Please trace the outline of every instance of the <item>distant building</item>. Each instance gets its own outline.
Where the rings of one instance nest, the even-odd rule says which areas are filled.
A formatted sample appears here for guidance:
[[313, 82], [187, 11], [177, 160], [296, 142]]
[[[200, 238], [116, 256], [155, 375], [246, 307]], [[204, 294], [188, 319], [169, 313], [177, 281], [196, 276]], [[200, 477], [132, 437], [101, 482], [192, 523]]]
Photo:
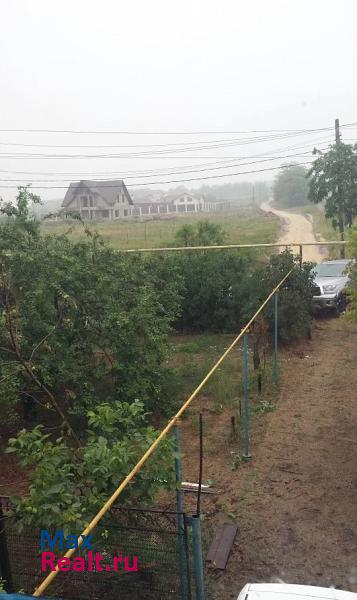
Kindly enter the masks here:
[[205, 210], [205, 201], [204, 197], [200, 196], [200, 197], [194, 195], [187, 192], [181, 194], [173, 200], [173, 204], [175, 208], [176, 212], [197, 212]]
[[213, 212], [230, 209], [230, 201], [207, 200], [203, 195], [197, 196], [188, 192], [184, 192], [174, 198], [168, 196], [162, 197], [160, 201], [152, 202], [149, 197], [140, 201], [134, 200], [133, 205], [129, 209], [128, 216], [143, 216], [168, 215], [188, 213], [209, 212]]
[[111, 220], [123, 218], [130, 214], [129, 209], [133, 204], [132, 199], [125, 185], [124, 181], [120, 180], [104, 181], [81, 180], [81, 182], [71, 183], [67, 191], [64, 199], [62, 205], [64, 212], [78, 212], [83, 220]]

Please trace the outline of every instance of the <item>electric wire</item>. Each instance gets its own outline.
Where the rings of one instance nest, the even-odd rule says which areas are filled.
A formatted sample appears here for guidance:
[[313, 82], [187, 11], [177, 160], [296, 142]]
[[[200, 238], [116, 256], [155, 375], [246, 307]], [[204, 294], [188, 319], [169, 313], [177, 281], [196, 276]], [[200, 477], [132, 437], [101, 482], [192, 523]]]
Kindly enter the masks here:
[[[132, 183], [126, 184], [126, 187], [135, 187], [151, 185], [162, 185], [176, 183], [181, 183], [228, 177], [258, 173], [288, 168], [291, 165], [281, 165], [274, 167], [269, 167], [262, 169], [223, 174], [206, 176], [203, 177], [164, 181], [157, 181], [138, 183]], [[34, 189], [67, 189], [69, 186], [42, 186], [36, 185], [31, 187]], [[18, 186], [6, 185], [2, 185], [1, 188], [8, 189], [17, 189]], [[296, 163], [293, 164], [300, 165], [310, 164], [314, 161], [313, 160]], [[84, 189], [88, 189], [85, 185], [76, 187], [77, 190]], [[113, 188], [117, 187], [117, 185], [110, 185], [106, 186], [100, 186], [102, 187]]]
[[[73, 175], [79, 177], [79, 175], [89, 176], [89, 178], [96, 178], [102, 176], [115, 175], [123, 177], [129, 175], [138, 175], [156, 173], [160, 174], [165, 171], [170, 171], [173, 169], [183, 172], [183, 169], [193, 169], [203, 167], [207, 167], [227, 164], [233, 160], [245, 160], [259, 158], [265, 158], [274, 154], [286, 152], [292, 150], [298, 150], [306, 148], [311, 148], [311, 146], [320, 143], [326, 143], [333, 140], [324, 136], [323, 138], [316, 138], [302, 145], [290, 145], [261, 153], [243, 156], [221, 157], [220, 161], [190, 164], [179, 166], [162, 167], [154, 169], [149, 169], [121, 171], [104, 171], [106, 172], [97, 171], [86, 172], [78, 170], [74, 172], [68, 171], [62, 172], [24, 171], [17, 171], [0, 169], [0, 173], [27, 175], [35, 176], [40, 175], [51, 177], [54, 176], [60, 176]], [[205, 156], [200, 159], [204, 160]]]
[[[271, 133], [292, 133], [315, 132], [325, 131], [334, 129], [332, 126], [319, 128], [311, 129], [274, 129], [252, 130], [242, 130], [198, 131], [148, 131], [126, 130], [115, 131], [111, 130], [92, 130], [52, 129], [18, 128], [0, 128], [0, 133], [49, 133], [72, 134], [114, 135], [218, 135], [242, 134]], [[357, 126], [357, 122], [340, 124], [340, 128]]]
[[[175, 171], [166, 173], [167, 176], [172, 175], [190, 173], [197, 173], [206, 171], [221, 170], [221, 169], [234, 168], [241, 166], [247, 166], [253, 164], [268, 162], [275, 160], [283, 160], [303, 156], [307, 154], [311, 154], [311, 150], [303, 152], [283, 156], [271, 157], [254, 161], [224, 165], [213, 167], [209, 167], [184, 171]], [[0, 178], [0, 182], [13, 182], [42, 183], [73, 182], [73, 179], [45, 180], [42, 179], [38, 180], [18, 179]], [[151, 174], [146, 175], [130, 175], [126, 176], [126, 179], [130, 179], [147, 178], [155, 175]], [[104, 183], [109, 182], [110, 184], [110, 180], [106, 179], [96, 179], [96, 180]], [[166, 174], [159, 173], [154, 176], [159, 177]], [[319, 151], [327, 150], [327, 148], [323, 148]]]

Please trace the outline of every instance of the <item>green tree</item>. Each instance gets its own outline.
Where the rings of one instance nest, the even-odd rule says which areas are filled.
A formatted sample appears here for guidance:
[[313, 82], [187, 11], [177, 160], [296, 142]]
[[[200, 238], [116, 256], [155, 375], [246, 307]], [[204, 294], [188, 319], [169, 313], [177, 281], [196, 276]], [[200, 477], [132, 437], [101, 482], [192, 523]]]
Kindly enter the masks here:
[[[16, 520], [23, 525], [39, 524], [80, 527], [95, 512], [159, 433], [152, 427], [148, 409], [158, 415], [171, 411], [174, 398], [170, 384], [171, 372], [165, 366], [169, 330], [179, 308], [177, 282], [161, 269], [151, 270], [143, 257], [117, 252], [106, 246], [98, 235], [89, 231], [83, 240], [74, 243], [67, 235], [44, 237], [30, 215], [28, 190], [20, 189], [16, 204], [3, 207], [7, 218], [0, 228], [0, 404], [13, 418], [22, 399], [27, 418], [29, 401], [33, 409], [32, 420], [38, 424], [32, 431], [24, 429], [10, 441], [10, 451], [15, 451], [23, 465], [29, 467], [30, 488], [28, 497], [14, 499]], [[157, 488], [170, 483], [172, 468], [171, 444], [164, 444], [124, 497], [124, 501], [149, 501]]]
[[301, 206], [307, 204], [309, 188], [307, 178], [307, 169], [303, 166], [292, 163], [293, 164], [288, 165], [279, 173], [274, 182], [273, 193], [274, 200], [279, 206], [286, 207], [290, 207]]
[[30, 185], [26, 186], [20, 186], [18, 189], [18, 193], [15, 204], [10, 202], [4, 202], [0, 197], [0, 213], [8, 218], [9, 222], [18, 227], [23, 229], [29, 233], [35, 234], [39, 232], [39, 223], [35, 218], [31, 209], [36, 204], [41, 204], [42, 202], [39, 196], [30, 192]]
[[[325, 154], [321, 154], [314, 162], [309, 172], [309, 199], [314, 203], [325, 202], [325, 213], [326, 217], [332, 220], [333, 226], [339, 230], [341, 240], [344, 240], [344, 235], [345, 227], [352, 227], [354, 217], [357, 215], [357, 146], [353, 146], [348, 144], [339, 143], [331, 146], [329, 150]], [[340, 253], [344, 256], [344, 250]]]
[[115, 251], [105, 245], [96, 234], [88, 234], [81, 242], [73, 242], [66, 236], [41, 236], [38, 232], [28, 231], [27, 225], [21, 228], [16, 218], [0, 228], [0, 378], [2, 382], [2, 399], [8, 403], [17, 403], [19, 397], [34, 404], [41, 414], [55, 411], [68, 430], [70, 422], [77, 422], [77, 428], [82, 429], [80, 423], [84, 411], [101, 402], [141, 400], [147, 408], [161, 412], [169, 410], [170, 394], [166, 384], [167, 370], [164, 366], [171, 323], [178, 314], [179, 302], [176, 280], [168, 280], [164, 288], [158, 284], [156, 275], [148, 270], [144, 258]]
[[226, 235], [221, 225], [213, 223], [207, 220], [203, 221], [199, 221], [196, 226], [190, 224], [184, 225], [177, 231], [174, 244], [181, 246], [199, 246], [220, 245], [224, 243]]

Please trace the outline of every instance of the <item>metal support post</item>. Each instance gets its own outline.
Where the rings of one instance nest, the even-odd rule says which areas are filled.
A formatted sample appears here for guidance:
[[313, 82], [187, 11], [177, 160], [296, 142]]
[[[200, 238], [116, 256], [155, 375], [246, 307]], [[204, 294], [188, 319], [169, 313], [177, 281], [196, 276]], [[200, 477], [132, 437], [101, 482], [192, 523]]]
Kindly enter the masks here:
[[248, 334], [246, 333], [243, 337], [243, 443], [244, 447], [243, 452], [243, 460], [247, 460], [251, 459], [250, 445], [249, 434], [249, 374], [248, 351]]
[[0, 577], [4, 582], [4, 586], [7, 593], [12, 593], [14, 592], [11, 573], [11, 568], [8, 551], [6, 535], [6, 518], [3, 513], [1, 502], [0, 503]]
[[301, 243], [299, 246], [299, 262], [300, 268], [302, 267], [303, 259], [303, 247]]
[[274, 297], [274, 380], [276, 385], [278, 385], [280, 377], [279, 372], [279, 368], [278, 345], [278, 292], [275, 292]]
[[180, 452], [180, 430], [178, 426], [175, 426], [174, 430], [175, 444], [175, 466], [176, 488], [176, 503], [177, 517], [178, 539], [179, 550], [180, 572], [181, 594], [181, 598], [184, 599], [189, 598], [187, 558], [185, 543], [185, 530], [183, 508], [183, 495], [181, 487], [182, 479], [181, 457]]
[[197, 600], [205, 600], [204, 578], [204, 574], [202, 552], [201, 530], [200, 517], [197, 515], [193, 515], [191, 519], [194, 564], [195, 585], [196, 591], [196, 596]]

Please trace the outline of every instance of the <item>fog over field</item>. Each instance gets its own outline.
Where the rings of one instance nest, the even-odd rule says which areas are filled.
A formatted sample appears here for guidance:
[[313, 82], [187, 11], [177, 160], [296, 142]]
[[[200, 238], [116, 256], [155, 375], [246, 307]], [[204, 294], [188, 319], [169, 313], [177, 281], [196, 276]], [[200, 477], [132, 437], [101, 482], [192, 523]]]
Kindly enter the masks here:
[[[253, 0], [249, 3], [235, 0], [184, 0], [177, 2], [132, 0], [129, 4], [106, 0], [100, 3], [86, 0], [22, 0], [1, 5], [0, 74], [2, 93], [0, 99], [0, 140], [1, 196], [7, 199], [14, 198], [17, 185], [32, 181], [40, 193], [46, 200], [63, 198], [69, 181], [84, 178], [124, 178], [128, 186], [169, 187], [168, 180], [177, 185], [188, 178], [190, 188], [242, 180], [273, 180], [276, 169], [290, 157], [307, 165], [313, 146], [326, 147], [334, 138], [334, 118], [339, 117], [342, 125], [356, 122], [357, 79], [353, 77], [357, 55], [355, 36], [357, 5], [355, 1], [309, 0]], [[356, 127], [341, 128], [342, 139], [356, 140]], [[80, 131], [85, 133], [56, 133], [52, 130]], [[29, 130], [51, 130], [43, 133]]]

